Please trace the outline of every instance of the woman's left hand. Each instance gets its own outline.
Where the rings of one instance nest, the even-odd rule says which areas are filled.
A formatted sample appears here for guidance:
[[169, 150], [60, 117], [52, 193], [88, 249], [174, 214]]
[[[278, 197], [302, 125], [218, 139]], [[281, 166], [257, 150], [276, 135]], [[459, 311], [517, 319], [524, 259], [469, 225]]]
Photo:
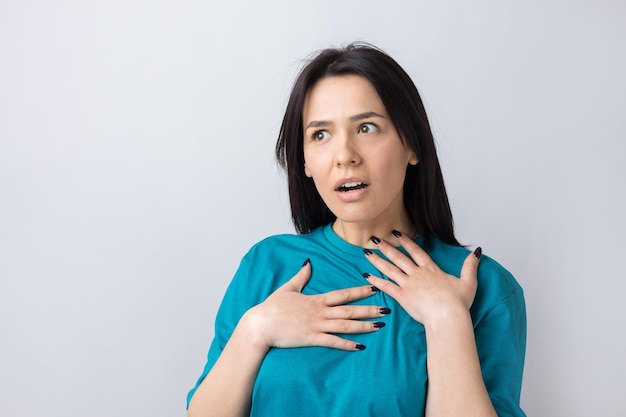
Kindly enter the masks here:
[[446, 273], [439, 268], [426, 252], [410, 238], [394, 230], [394, 236], [411, 257], [409, 257], [384, 240], [373, 237], [372, 240], [378, 248], [391, 262], [382, 258], [372, 251], [364, 250], [367, 258], [380, 272], [390, 278], [393, 282], [371, 275], [366, 277], [369, 282], [396, 300], [407, 312], [414, 319], [426, 326], [433, 320], [444, 319], [451, 313], [455, 313], [462, 309], [467, 312], [473, 303], [477, 287], [477, 270], [482, 249], [478, 248], [465, 259], [459, 278]]

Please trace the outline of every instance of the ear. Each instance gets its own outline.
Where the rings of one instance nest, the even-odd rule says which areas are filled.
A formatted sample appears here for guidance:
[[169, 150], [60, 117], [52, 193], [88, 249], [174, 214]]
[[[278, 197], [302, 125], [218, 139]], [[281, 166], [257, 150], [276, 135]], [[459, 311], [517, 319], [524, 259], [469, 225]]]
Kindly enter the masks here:
[[304, 165], [304, 170], [305, 174], [308, 178], [312, 178], [312, 176], [310, 172], [307, 167], [306, 162]]
[[419, 159], [416, 154], [415, 152], [408, 143], [404, 137], [402, 137], [402, 142], [407, 153], [408, 157], [408, 164], [414, 166], [415, 166], [419, 163]]

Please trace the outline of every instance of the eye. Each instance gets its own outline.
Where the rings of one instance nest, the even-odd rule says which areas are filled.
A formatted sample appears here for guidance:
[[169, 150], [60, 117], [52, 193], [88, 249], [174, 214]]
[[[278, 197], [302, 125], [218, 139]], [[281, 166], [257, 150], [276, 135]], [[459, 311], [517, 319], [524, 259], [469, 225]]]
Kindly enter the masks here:
[[314, 132], [312, 135], [312, 140], [315, 141], [322, 141], [326, 139], [330, 136], [328, 132], [329, 131], [322, 130], [321, 130]]
[[364, 123], [359, 127], [358, 132], [359, 133], [371, 133], [375, 132], [379, 130], [378, 126], [373, 123]]

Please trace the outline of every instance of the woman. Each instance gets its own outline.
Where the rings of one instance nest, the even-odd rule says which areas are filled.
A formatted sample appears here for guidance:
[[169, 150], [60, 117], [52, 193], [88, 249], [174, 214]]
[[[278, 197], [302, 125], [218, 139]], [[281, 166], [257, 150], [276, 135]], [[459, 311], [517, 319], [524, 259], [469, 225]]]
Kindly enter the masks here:
[[205, 370], [188, 398], [188, 416], [341, 416], [345, 415], [388, 416], [524, 416], [519, 404], [525, 345], [525, 310], [522, 290], [512, 276], [492, 259], [481, 256], [481, 248], [471, 252], [461, 247], [454, 236], [452, 218], [430, 128], [420, 96], [407, 74], [394, 60], [380, 50], [367, 45], [351, 45], [343, 49], [326, 49], [306, 65], [296, 80], [283, 121], [276, 149], [278, 160], [287, 171], [293, 220], [299, 235], [273, 236], [255, 245], [244, 258], [221, 304]]

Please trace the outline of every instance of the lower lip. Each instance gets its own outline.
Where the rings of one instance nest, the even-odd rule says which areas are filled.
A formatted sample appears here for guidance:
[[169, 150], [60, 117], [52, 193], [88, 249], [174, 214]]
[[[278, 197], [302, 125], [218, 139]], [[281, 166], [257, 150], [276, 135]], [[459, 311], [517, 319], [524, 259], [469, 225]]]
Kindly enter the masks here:
[[339, 191], [336, 192], [338, 196], [339, 199], [344, 202], [352, 202], [360, 200], [367, 191], [369, 187], [366, 187], [354, 190], [345, 192]]

